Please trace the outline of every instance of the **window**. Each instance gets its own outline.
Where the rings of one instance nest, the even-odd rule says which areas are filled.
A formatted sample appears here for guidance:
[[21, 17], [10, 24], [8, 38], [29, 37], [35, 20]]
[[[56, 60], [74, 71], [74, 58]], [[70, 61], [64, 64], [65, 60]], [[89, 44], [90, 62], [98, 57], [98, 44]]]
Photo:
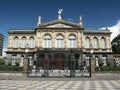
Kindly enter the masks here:
[[94, 48], [98, 48], [98, 42], [97, 38], [92, 39], [95, 40], [92, 42], [94, 42], [93, 46]]
[[70, 35], [69, 38], [68, 44], [69, 42], [68, 47], [71, 48], [76, 48], [76, 39], [75, 35]]
[[85, 39], [85, 46], [86, 48], [90, 48], [90, 40], [87, 36]]
[[44, 48], [51, 48], [52, 44], [51, 46], [51, 36], [49, 35], [45, 35], [44, 38]]
[[62, 35], [58, 35], [56, 39], [56, 47], [59, 48], [64, 48], [64, 39]]
[[15, 63], [16, 57], [12, 57], [12, 60], [11, 64], [14, 65], [15, 65]]
[[30, 39], [30, 45], [29, 43], [30, 47], [30, 48], [34, 48], [34, 38], [32, 36]]
[[105, 42], [105, 38], [102, 37], [101, 40], [101, 48], [106, 48]]
[[23, 67], [24, 59], [24, 57], [21, 57], [20, 66]]
[[29, 65], [32, 66], [33, 64], [33, 58], [31, 57], [29, 57]]
[[103, 66], [107, 66], [107, 57], [102, 57], [103, 62]]
[[89, 66], [89, 61], [90, 57], [86, 57], [86, 66]]
[[15, 37], [14, 40], [13, 48], [18, 48], [18, 37]]
[[26, 46], [26, 38], [24, 36], [22, 39], [22, 48], [25, 48]]

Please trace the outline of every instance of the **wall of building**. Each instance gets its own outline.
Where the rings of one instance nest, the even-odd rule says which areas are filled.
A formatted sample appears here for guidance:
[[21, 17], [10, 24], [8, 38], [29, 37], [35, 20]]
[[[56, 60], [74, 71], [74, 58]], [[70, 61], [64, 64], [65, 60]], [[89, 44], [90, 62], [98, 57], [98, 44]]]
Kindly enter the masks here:
[[0, 34], [0, 56], [2, 56], [3, 48], [4, 36], [5, 35]]

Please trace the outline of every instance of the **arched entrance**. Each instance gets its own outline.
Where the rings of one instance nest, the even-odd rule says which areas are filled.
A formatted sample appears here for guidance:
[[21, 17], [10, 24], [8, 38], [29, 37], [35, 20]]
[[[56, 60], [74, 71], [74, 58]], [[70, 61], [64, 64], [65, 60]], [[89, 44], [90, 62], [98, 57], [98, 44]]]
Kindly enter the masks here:
[[64, 56], [62, 55], [56, 55], [54, 56], [55, 58], [55, 65], [56, 69], [61, 70], [65, 69], [64, 68]]
[[84, 76], [88, 76], [90, 75], [89, 72], [85, 72], [87, 71], [89, 70], [82, 70], [82, 72], [79, 68], [79, 62], [83, 61], [81, 60], [83, 59], [79, 57], [82, 57], [82, 52], [79, 50], [71, 50], [73, 51], [68, 50], [64, 51], [66, 50], [38, 50], [37, 53], [36, 68], [35, 67], [33, 71], [33, 69], [30, 71], [32, 71], [29, 75], [29, 76], [33, 76], [48, 77], [71, 77]]

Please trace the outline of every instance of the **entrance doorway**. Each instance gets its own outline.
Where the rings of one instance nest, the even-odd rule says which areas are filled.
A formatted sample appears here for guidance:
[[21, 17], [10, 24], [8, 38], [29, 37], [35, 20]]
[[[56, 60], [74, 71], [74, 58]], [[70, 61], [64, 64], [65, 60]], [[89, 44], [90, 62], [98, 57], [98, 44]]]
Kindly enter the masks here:
[[55, 58], [55, 65], [56, 69], [61, 70], [65, 69], [64, 68], [64, 56], [60, 55], [56, 55]]
[[36, 62], [37, 62], [33, 69], [29, 70], [32, 72], [27, 76], [32, 76], [47, 77], [69, 77], [88, 76], [88, 78], [90, 74], [89, 69], [87, 70], [80, 70], [79, 66], [79, 62], [83, 60], [79, 57], [82, 57], [81, 51], [77, 50], [73, 50], [72, 52], [70, 51], [64, 51], [66, 50], [60, 51], [54, 51], [50, 50], [52, 51], [47, 51], [47, 52], [43, 50], [43, 51], [38, 50], [37, 58]]

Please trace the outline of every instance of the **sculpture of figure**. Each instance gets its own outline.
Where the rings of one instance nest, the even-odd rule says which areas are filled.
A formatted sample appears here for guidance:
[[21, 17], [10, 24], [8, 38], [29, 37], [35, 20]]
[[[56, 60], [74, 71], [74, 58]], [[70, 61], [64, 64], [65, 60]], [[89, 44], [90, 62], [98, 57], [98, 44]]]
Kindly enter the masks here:
[[82, 16], [79, 17], [80, 21], [82, 21]]
[[39, 15], [38, 20], [41, 24], [41, 16], [40, 17]]
[[82, 20], [82, 16], [79, 17], [80, 20], [79, 25], [82, 26], [83, 26]]
[[40, 17], [39, 15], [38, 20], [37, 26], [39, 26], [41, 23], [41, 15]]
[[61, 16], [63, 9], [59, 9], [58, 12], [58, 19], [61, 20], [63, 18]]
[[60, 16], [61, 14], [63, 10], [64, 9], [60, 9], [59, 8], [58, 13]]

